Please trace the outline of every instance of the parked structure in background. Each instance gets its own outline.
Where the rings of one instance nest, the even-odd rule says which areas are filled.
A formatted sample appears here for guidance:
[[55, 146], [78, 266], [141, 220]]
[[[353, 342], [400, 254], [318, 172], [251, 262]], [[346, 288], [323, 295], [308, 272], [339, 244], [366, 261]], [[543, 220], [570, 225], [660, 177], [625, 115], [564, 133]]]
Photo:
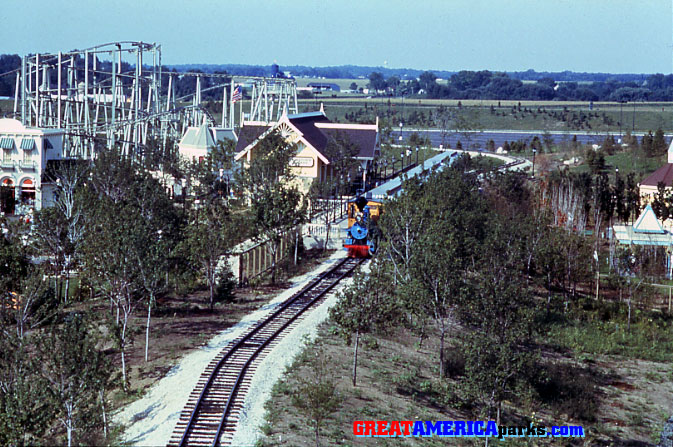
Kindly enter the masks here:
[[[2, 76], [16, 76], [13, 117], [19, 119], [24, 126], [45, 129], [59, 129], [65, 137], [63, 147], [64, 157], [92, 158], [98, 149], [120, 145], [124, 154], [141, 156], [143, 147], [150, 140], [160, 140], [164, 146], [169, 138], [176, 140], [183, 138], [191, 127], [197, 127], [205, 122], [211, 127], [219, 126], [233, 131], [237, 122], [241, 123], [245, 119], [268, 122], [280, 119], [284, 110], [297, 113], [296, 82], [276, 69], [274, 77], [256, 77], [211, 73], [179, 73], [164, 71], [161, 64], [161, 46], [155, 43], [120, 41], [96, 46], [83, 50], [23, 56], [21, 68]], [[218, 124], [203, 103], [202, 92], [215, 89], [222, 92], [222, 119]], [[194, 92], [176, 98], [176, 82], [183, 77], [196, 78]], [[209, 87], [202, 89], [202, 80], [209, 78]]]
[[2, 153], [2, 159], [0, 163], [0, 211], [5, 214], [14, 214], [25, 215], [30, 213], [32, 209], [39, 209], [53, 201], [54, 185], [44, 178], [48, 161], [63, 159], [63, 141], [64, 131], [57, 129], [43, 129], [24, 126], [18, 119], [0, 119], [0, 146]]
[[297, 154], [290, 162], [300, 182], [300, 188], [304, 193], [308, 192], [314, 179], [324, 180], [333, 176], [333, 168], [326, 149], [329, 142], [337, 138], [342, 138], [357, 146], [359, 151], [355, 158], [359, 163], [359, 173], [364, 184], [368, 172], [372, 169], [374, 160], [379, 156], [380, 150], [378, 118], [376, 124], [353, 124], [333, 123], [327, 118], [321, 106], [321, 111], [298, 114], [285, 114], [276, 122], [249, 121], [244, 123], [239, 134], [235, 159], [247, 165], [255, 156], [255, 147], [265, 136], [274, 131], [278, 132], [289, 142], [297, 145]]
[[341, 90], [338, 84], [332, 83], [311, 82], [313, 83], [308, 83], [308, 88], [309, 86], [313, 92], [318, 93], [324, 91], [331, 91], [340, 92]]

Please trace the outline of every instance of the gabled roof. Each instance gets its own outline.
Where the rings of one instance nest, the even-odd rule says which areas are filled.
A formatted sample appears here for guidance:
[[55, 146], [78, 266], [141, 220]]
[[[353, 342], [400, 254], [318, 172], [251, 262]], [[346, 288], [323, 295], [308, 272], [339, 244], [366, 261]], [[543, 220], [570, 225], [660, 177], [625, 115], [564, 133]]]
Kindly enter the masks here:
[[296, 132], [300, 140], [317, 152], [320, 158], [329, 163], [325, 155], [325, 150], [331, 138], [344, 137], [359, 147], [358, 159], [372, 159], [376, 156], [378, 127], [378, 123], [373, 125], [351, 124], [332, 123], [322, 110], [318, 112], [284, 115], [279, 122], [267, 124], [257, 122], [245, 123], [240, 132], [237, 147], [237, 159], [239, 159], [252, 148], [259, 138], [263, 138], [268, 131], [285, 123]]
[[663, 166], [647, 177], [639, 184], [644, 185], [657, 187], [660, 182], [664, 182], [667, 187], [673, 186], [673, 163], [668, 163]]
[[657, 218], [656, 215], [650, 205], [648, 204], [636, 222], [633, 227], [633, 231], [637, 233], [643, 233], [664, 234], [665, 230]]
[[245, 122], [242, 128], [241, 128], [239, 133], [238, 140], [236, 148], [236, 152], [239, 153], [243, 151], [250, 145], [256, 141], [261, 135], [271, 128], [271, 125], [259, 123], [251, 124]]
[[371, 159], [375, 158], [376, 146], [378, 130], [375, 125], [347, 125], [351, 127], [346, 127], [342, 125], [330, 123], [326, 124], [317, 124], [323, 133], [331, 137], [335, 138], [340, 135], [346, 138], [352, 143], [359, 147], [359, 152], [356, 158], [361, 159]]

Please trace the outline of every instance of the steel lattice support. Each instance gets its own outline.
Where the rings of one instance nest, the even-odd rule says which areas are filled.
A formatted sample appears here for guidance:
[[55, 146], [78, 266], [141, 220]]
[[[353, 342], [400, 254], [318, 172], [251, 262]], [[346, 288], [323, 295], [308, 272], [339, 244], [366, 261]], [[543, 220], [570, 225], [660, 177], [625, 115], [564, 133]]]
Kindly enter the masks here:
[[[216, 121], [203, 106], [202, 93], [208, 90], [222, 89], [222, 127], [235, 128], [236, 106], [231, 97], [236, 86], [243, 86], [251, 96], [248, 112], [243, 111], [243, 101], [239, 102], [239, 127], [244, 119], [267, 122], [278, 120], [283, 112], [297, 113], [296, 83], [293, 79], [237, 76], [205, 73], [162, 73], [161, 46], [154, 43], [126, 41], [98, 45], [87, 49], [51, 54], [38, 54], [23, 57], [20, 71], [16, 74], [16, 87], [14, 114], [25, 126], [65, 129], [64, 157], [92, 158], [98, 148], [108, 148], [118, 144], [124, 154], [141, 156], [143, 146], [152, 138], [165, 144], [168, 138], [180, 139], [188, 126], [196, 126], [205, 122], [214, 126]], [[175, 95], [177, 78], [196, 76], [195, 91], [179, 98]], [[212, 86], [202, 89], [202, 81], [207, 79]], [[169, 78], [162, 85], [162, 76]]]

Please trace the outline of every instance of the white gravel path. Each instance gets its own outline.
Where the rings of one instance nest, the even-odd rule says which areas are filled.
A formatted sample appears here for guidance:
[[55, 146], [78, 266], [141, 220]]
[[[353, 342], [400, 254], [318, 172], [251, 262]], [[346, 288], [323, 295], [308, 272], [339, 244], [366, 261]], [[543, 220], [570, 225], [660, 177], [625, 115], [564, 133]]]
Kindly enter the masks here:
[[[309, 279], [326, 270], [346, 254], [340, 249], [313, 271], [292, 280], [293, 286], [276, 297], [268, 304], [253, 313], [246, 316], [238, 323], [214, 336], [207, 345], [187, 355], [147, 392], [144, 397], [122, 409], [114, 416], [114, 421], [127, 427], [123, 438], [131, 444], [141, 446], [155, 446], [167, 444], [182, 410], [199, 377], [210, 361], [232, 340], [241, 334], [255, 322], [272, 311], [276, 306], [302, 287]], [[264, 403], [269, 397], [272, 386], [278, 380], [293, 357], [299, 353], [303, 347], [301, 341], [304, 336], [312, 337], [318, 324], [326, 318], [328, 309], [336, 301], [336, 294], [331, 294], [320, 306], [312, 311], [267, 355], [258, 368], [254, 377], [242, 412], [234, 439], [236, 446], [253, 445], [260, 434], [258, 427], [263, 423]]]

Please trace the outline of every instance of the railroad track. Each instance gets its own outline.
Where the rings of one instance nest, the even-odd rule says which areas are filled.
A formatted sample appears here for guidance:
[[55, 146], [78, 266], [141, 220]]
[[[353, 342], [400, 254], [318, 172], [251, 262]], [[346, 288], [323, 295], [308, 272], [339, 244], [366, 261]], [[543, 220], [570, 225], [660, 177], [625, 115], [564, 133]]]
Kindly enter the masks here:
[[342, 279], [350, 274], [364, 260], [360, 259], [345, 258], [336, 265], [320, 275], [280, 305], [278, 309], [250, 329], [243, 335], [234, 340], [213, 359], [202, 374], [179, 418], [168, 446], [208, 446], [227, 445], [231, 440], [253, 375], [260, 361], [281, 337], [285, 333], [297, 322], [304, 312], [323, 299], [330, 290]]

